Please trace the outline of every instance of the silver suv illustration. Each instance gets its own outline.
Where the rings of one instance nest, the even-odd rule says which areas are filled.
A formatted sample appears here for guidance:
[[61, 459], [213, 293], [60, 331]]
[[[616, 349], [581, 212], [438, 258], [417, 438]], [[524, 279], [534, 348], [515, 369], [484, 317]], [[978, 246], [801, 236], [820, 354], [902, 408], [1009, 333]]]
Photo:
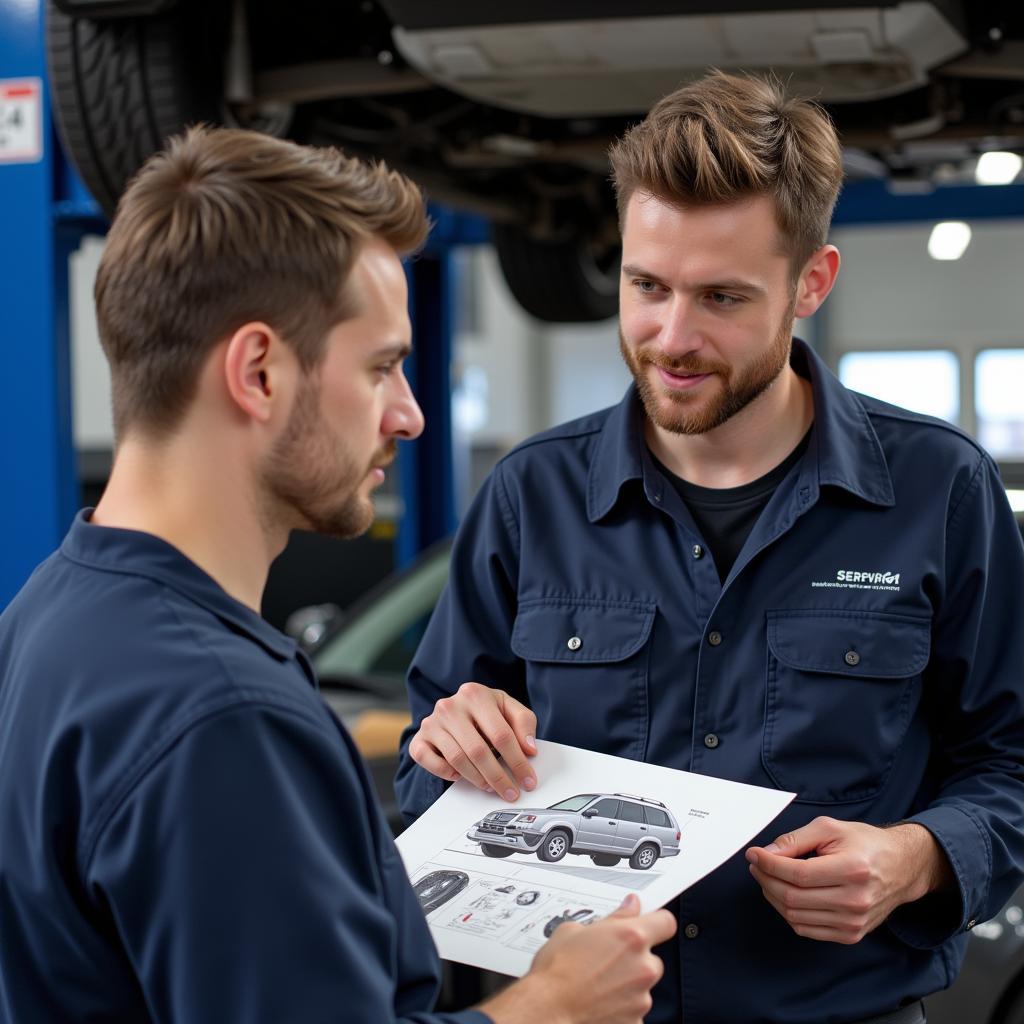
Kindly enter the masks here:
[[517, 853], [536, 854], [543, 862], [559, 862], [566, 854], [589, 855], [595, 864], [602, 867], [613, 867], [626, 857], [632, 869], [647, 870], [660, 858], [679, 855], [680, 830], [672, 814], [663, 802], [629, 794], [591, 794], [576, 795], [545, 808], [503, 808], [489, 813], [467, 832], [467, 838], [479, 844], [485, 856], [501, 858]]

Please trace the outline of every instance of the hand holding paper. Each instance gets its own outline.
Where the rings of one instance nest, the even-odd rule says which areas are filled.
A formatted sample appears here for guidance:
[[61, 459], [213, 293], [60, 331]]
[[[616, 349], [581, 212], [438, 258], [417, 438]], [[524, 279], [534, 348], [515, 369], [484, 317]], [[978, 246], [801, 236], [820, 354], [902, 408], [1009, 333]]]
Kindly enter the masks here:
[[[529, 791], [536, 787], [536, 779], [528, 759], [535, 754], [536, 716], [530, 709], [504, 692], [475, 682], [466, 682], [450, 697], [437, 701], [432, 714], [423, 719], [419, 730], [409, 745], [409, 755], [426, 770], [447, 781], [464, 778], [479, 789], [494, 792], [509, 803], [518, 799], [520, 787]], [[496, 755], [500, 755], [508, 771], [500, 764]]]
[[620, 908], [588, 929], [579, 924], [565, 924], [537, 954], [530, 971], [520, 984], [504, 991], [479, 1007], [500, 1024], [534, 1024], [538, 1020], [585, 1024], [619, 1024], [641, 1020], [651, 1008], [650, 988], [663, 976], [663, 962], [650, 950], [675, 935], [676, 919], [666, 910], [640, 915], [640, 900], [631, 893]]

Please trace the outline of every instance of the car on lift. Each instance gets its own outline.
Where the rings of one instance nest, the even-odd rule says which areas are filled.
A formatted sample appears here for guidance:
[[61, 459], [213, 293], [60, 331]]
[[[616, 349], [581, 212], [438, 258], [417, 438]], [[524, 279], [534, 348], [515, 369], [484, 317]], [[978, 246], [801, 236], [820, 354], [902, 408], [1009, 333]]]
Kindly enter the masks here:
[[493, 239], [507, 283], [525, 309], [545, 321], [589, 321], [614, 315], [618, 296], [618, 230], [606, 155], [607, 145], [661, 96], [712, 67], [776, 74], [793, 91], [820, 99], [842, 132], [849, 177], [911, 178], [923, 185], [987, 148], [1024, 148], [1024, 6], [999, 0], [587, 0], [555, 5], [544, 0], [330, 0], [48, 0], [47, 45], [54, 104], [65, 146], [91, 191], [109, 215], [127, 178], [167, 136], [196, 120], [246, 126], [306, 143], [329, 144], [388, 161], [419, 180], [434, 200], [479, 212], [491, 221]]

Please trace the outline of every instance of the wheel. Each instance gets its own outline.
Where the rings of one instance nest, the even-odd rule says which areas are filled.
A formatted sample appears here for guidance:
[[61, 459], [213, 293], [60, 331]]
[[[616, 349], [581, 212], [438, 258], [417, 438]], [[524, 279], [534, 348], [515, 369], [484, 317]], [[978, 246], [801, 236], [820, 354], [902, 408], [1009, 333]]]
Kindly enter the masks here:
[[601, 243], [579, 233], [554, 241], [545, 241], [532, 238], [521, 229], [511, 225], [495, 225], [492, 236], [504, 277], [512, 294], [528, 313], [540, 320], [551, 322], [590, 322], [608, 319], [616, 314], [618, 307], [619, 270], [621, 251], [617, 245]]
[[144, 161], [162, 146], [167, 137], [198, 121], [218, 122], [222, 119], [222, 74], [230, 5], [183, 0], [167, 13], [144, 17], [93, 19], [63, 14], [51, 0], [47, 4], [47, 52], [56, 118], [66, 152], [71, 156], [84, 182], [105, 213], [111, 217], [123, 187]]
[[610, 867], [615, 866], [620, 862], [621, 858], [617, 856], [607, 855], [591, 855], [591, 858], [595, 865], [602, 867]]
[[482, 843], [481, 848], [485, 856], [493, 858], [505, 858], [511, 856], [515, 851], [511, 849], [491, 844]]
[[652, 867], [659, 857], [659, 852], [656, 846], [648, 843], [642, 845], [630, 856], [629, 863], [631, 868], [639, 870], [646, 870]]
[[556, 862], [561, 860], [569, 850], [570, 842], [570, 835], [564, 829], [553, 829], [542, 841], [537, 855], [544, 862]]

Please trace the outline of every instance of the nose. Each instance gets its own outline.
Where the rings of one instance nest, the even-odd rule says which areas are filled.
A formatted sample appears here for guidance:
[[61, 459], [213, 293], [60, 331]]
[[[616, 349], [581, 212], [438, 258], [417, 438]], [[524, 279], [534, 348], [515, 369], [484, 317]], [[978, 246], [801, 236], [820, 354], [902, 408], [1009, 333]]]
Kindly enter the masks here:
[[703, 345], [703, 336], [699, 328], [697, 310], [693, 301], [687, 296], [676, 292], [665, 310], [665, 316], [659, 332], [660, 347], [665, 354], [672, 357], [680, 357], [699, 350]]
[[412, 440], [420, 436], [424, 428], [424, 416], [405, 377], [402, 373], [396, 383], [396, 391], [387, 407], [382, 425], [382, 432], [386, 437]]

